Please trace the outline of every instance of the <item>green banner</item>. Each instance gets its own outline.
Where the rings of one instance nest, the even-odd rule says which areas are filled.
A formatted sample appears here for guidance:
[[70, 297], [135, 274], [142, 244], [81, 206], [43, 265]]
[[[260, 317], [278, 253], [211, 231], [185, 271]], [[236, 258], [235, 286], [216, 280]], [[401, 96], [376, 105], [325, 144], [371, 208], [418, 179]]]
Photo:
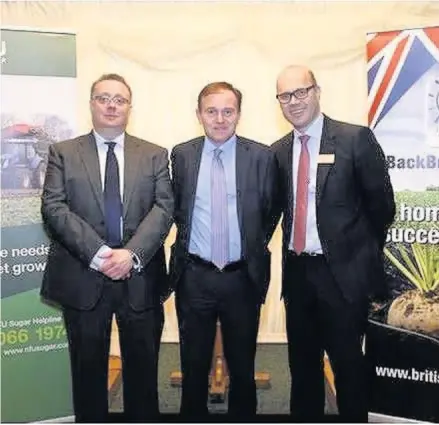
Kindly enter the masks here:
[[[385, 153], [395, 195], [396, 207], [395, 220], [387, 234], [387, 243], [384, 250], [387, 297], [382, 297], [373, 304], [370, 313], [370, 324], [366, 338], [366, 353], [369, 367], [370, 411], [377, 414], [421, 421], [439, 423], [439, 404], [437, 400], [439, 393], [439, 27], [396, 30], [369, 34], [367, 43], [368, 65], [369, 121]], [[380, 421], [393, 422], [385, 419], [381, 416]]]
[[3, 75], [21, 75], [36, 76], [59, 77], [76, 77], [76, 45], [75, 36], [71, 34], [16, 30], [9, 30], [1, 29], [1, 71]]
[[49, 145], [74, 136], [76, 101], [76, 53], [75, 35], [23, 30], [9, 30], [1, 29], [1, 192], [2, 213], [1, 218], [0, 273], [2, 283], [1, 294], [1, 324], [0, 331], [1, 353], [1, 417], [3, 422], [30, 422], [73, 417], [70, 369], [66, 332], [60, 310], [42, 301], [39, 292], [50, 243], [42, 225], [40, 210], [41, 189], [43, 185]]

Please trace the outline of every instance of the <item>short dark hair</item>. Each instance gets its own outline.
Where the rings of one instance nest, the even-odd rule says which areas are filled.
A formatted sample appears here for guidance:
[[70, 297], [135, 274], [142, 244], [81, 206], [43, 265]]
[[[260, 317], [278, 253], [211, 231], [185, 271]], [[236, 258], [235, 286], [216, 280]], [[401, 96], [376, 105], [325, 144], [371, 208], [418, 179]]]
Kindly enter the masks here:
[[202, 99], [209, 95], [218, 93], [222, 91], [227, 90], [233, 92], [237, 100], [238, 108], [238, 113], [241, 109], [242, 95], [241, 91], [236, 88], [231, 84], [227, 82], [212, 82], [205, 86], [199, 93], [197, 102], [198, 104], [198, 108], [200, 111], [201, 107]]
[[117, 81], [125, 85], [129, 92], [130, 98], [131, 101], [132, 97], [132, 92], [131, 88], [127, 82], [126, 82], [125, 78], [118, 74], [114, 73], [107, 73], [109, 74], [104, 74], [95, 81], [93, 83], [91, 87], [90, 95], [92, 98], [96, 85], [101, 82], [104, 81], [112, 80]]

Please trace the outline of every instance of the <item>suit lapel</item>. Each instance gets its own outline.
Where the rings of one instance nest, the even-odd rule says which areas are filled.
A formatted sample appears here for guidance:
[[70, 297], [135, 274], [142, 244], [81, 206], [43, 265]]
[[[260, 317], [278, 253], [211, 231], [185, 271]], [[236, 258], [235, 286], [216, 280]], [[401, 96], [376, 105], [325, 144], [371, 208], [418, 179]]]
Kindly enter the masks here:
[[251, 158], [249, 150], [248, 144], [238, 136], [236, 146], [236, 158], [235, 162], [236, 174], [236, 187], [237, 205], [237, 209], [238, 219], [241, 231], [241, 234], [243, 234], [243, 220], [242, 197], [246, 190], [247, 184], [247, 178], [251, 163]]
[[135, 185], [140, 167], [139, 166], [140, 156], [137, 151], [138, 149], [138, 143], [133, 137], [128, 134], [125, 134], [124, 147], [124, 180], [123, 203], [123, 217], [125, 220], [128, 208]]
[[78, 145], [78, 151], [87, 173], [92, 187], [92, 190], [102, 214], [104, 214], [103, 193], [100, 172], [99, 160], [96, 143], [93, 133], [89, 133], [89, 135], [83, 137]]
[[286, 206], [288, 218], [287, 222], [287, 226], [291, 226], [292, 221], [293, 217], [294, 193], [293, 174], [293, 145], [294, 133], [292, 132], [285, 136], [282, 142], [281, 150], [279, 160], [281, 170], [283, 170], [282, 175], [284, 179], [283, 186], [287, 191], [288, 195], [288, 201]]
[[187, 189], [186, 195], [188, 200], [188, 210], [189, 236], [191, 231], [192, 217], [195, 201], [195, 197], [196, 193], [198, 176], [200, 167], [202, 153], [204, 145], [204, 138], [200, 137], [193, 141], [191, 149], [189, 151], [191, 156], [193, 154], [194, 161], [193, 166], [187, 166], [187, 164], [191, 164], [192, 160], [190, 157], [186, 159], [185, 166], [187, 173], [187, 184], [185, 185]]
[[[331, 121], [328, 117], [324, 116], [324, 120], [323, 124], [321, 145], [320, 146], [320, 154], [335, 154], [335, 138], [332, 131], [332, 125]], [[318, 208], [322, 195], [324, 191], [328, 175], [330, 170], [332, 169], [333, 165], [329, 164], [318, 164], [317, 172], [316, 191], [316, 207]]]

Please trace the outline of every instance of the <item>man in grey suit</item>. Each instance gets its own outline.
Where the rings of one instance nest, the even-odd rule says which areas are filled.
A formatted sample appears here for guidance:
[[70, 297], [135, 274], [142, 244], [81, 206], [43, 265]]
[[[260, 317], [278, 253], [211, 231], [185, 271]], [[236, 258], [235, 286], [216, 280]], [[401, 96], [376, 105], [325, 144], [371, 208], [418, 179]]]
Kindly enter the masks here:
[[179, 322], [181, 356], [183, 379], [181, 413], [188, 419], [199, 419], [207, 414], [208, 378], [212, 358], [217, 318], [221, 324], [225, 357], [228, 365], [230, 379], [229, 394], [229, 415], [249, 419], [256, 414], [256, 390], [254, 378], [254, 365], [260, 305], [264, 302], [270, 278], [270, 255], [267, 246], [273, 232], [274, 224], [272, 209], [276, 166], [274, 156], [269, 147], [237, 135], [235, 130], [239, 120], [242, 96], [240, 91], [227, 82], [215, 82], [204, 87], [198, 97], [197, 117], [204, 128], [205, 135], [176, 146], [171, 153], [172, 179], [175, 201], [176, 242], [172, 248], [170, 266], [171, 282], [176, 289], [176, 303]]
[[322, 422], [325, 402], [323, 366], [323, 353], [327, 352], [334, 372], [338, 409], [343, 422], [368, 422], [367, 383], [362, 341], [366, 329], [369, 298], [384, 290], [383, 248], [387, 232], [395, 213], [394, 197], [383, 151], [369, 128], [333, 120], [320, 111], [320, 88], [312, 71], [305, 66], [289, 66], [281, 72], [277, 81], [277, 97], [284, 116], [295, 127], [272, 146], [279, 164], [280, 207], [283, 213], [283, 278], [282, 291], [286, 308], [286, 321], [291, 377], [291, 412], [300, 422]]
[[125, 132], [131, 108], [132, 92], [124, 78], [116, 74], [105, 74], [92, 84], [90, 103], [93, 125], [91, 133], [50, 146], [48, 164], [42, 199], [42, 217], [52, 240], [41, 291], [42, 296], [61, 305], [68, 337], [71, 365], [74, 409], [77, 422], [103, 422], [107, 420], [108, 409], [107, 378], [112, 317], [115, 313], [118, 326], [123, 370], [125, 420], [136, 422], [155, 420], [158, 414], [157, 375], [158, 350], [162, 321], [160, 297], [167, 289], [166, 268], [163, 244], [172, 223], [173, 199], [168, 167], [167, 151], [163, 148], [132, 136]]

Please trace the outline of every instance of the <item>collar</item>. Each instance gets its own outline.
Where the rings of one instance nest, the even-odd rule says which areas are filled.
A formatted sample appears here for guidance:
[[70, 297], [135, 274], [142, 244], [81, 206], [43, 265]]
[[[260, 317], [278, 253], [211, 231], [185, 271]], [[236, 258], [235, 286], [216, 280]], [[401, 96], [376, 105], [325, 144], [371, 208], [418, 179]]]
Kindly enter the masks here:
[[[93, 130], [93, 134], [95, 138], [97, 146], [105, 146], [105, 143], [109, 141], [101, 136], [94, 128]], [[125, 136], [125, 132], [122, 133], [115, 138], [110, 141], [114, 142], [119, 146], [123, 148], [124, 146]]]
[[204, 142], [205, 140], [204, 148], [205, 152], [209, 154], [213, 152], [216, 148], [221, 148], [222, 152], [225, 152], [234, 149], [236, 145], [237, 139], [236, 133], [223, 143], [221, 144], [216, 143], [210, 139], [206, 136], [205, 135]]
[[300, 132], [295, 129], [293, 130], [294, 134], [294, 141], [296, 141], [300, 143], [299, 137], [305, 134], [307, 134], [311, 138], [315, 138], [319, 140], [320, 140], [322, 134], [324, 117], [322, 113], [320, 113], [311, 123], [304, 132]]

